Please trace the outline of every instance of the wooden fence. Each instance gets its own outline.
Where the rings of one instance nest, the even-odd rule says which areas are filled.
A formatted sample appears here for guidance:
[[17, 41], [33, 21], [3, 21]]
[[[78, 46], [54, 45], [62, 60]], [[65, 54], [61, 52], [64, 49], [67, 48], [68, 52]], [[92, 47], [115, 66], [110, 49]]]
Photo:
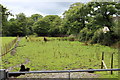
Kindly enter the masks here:
[[18, 39], [18, 37], [16, 38], [10, 42], [3, 45], [2, 44], [1, 51], [1, 55], [0, 56], [3, 56], [7, 54], [17, 41]]
[[[103, 68], [107, 69], [107, 67], [104, 61], [104, 52], [102, 52], [102, 56], [101, 65], [101, 69], [103, 69]], [[114, 66], [113, 62], [114, 64], [113, 57], [114, 51], [111, 55], [111, 69], [113, 69], [113, 64]], [[113, 71], [111, 71], [111, 74], [113, 74]]]

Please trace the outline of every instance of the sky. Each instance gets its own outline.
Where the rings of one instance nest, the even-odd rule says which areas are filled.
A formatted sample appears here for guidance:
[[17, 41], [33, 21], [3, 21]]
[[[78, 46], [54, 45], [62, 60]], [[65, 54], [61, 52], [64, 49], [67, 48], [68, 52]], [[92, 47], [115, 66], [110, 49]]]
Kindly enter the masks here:
[[62, 16], [62, 15], [64, 11], [69, 9], [70, 5], [76, 2], [80, 2], [85, 3], [89, 1], [92, 1], [90, 0], [2, 0], [1, 2], [0, 0], [0, 4], [1, 4], [9, 9], [10, 12], [15, 15], [19, 13], [23, 13], [28, 17], [32, 15], [33, 14], [40, 14], [44, 16], [49, 15], [57, 15]]

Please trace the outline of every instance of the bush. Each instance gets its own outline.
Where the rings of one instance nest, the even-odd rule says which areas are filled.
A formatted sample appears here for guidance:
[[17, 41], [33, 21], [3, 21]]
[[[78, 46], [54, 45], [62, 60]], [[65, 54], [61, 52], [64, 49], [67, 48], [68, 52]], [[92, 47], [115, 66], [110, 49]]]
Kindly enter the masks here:
[[69, 34], [68, 40], [71, 41], [75, 41], [76, 35], [75, 34], [71, 34], [70, 36]]
[[85, 42], [83, 41], [86, 41], [91, 40], [93, 35], [93, 31], [88, 29], [89, 28], [84, 28], [80, 31], [79, 36], [79, 41]]
[[102, 29], [100, 29], [95, 32], [93, 37], [92, 38], [91, 44], [92, 43], [100, 43], [100, 40], [104, 39], [103, 38], [103, 34]]
[[114, 43], [113, 36], [114, 36], [112, 32], [103, 33], [102, 28], [99, 29], [95, 32], [93, 37], [92, 38], [91, 44], [92, 43], [99, 43], [103, 45], [107, 45], [108, 46]]

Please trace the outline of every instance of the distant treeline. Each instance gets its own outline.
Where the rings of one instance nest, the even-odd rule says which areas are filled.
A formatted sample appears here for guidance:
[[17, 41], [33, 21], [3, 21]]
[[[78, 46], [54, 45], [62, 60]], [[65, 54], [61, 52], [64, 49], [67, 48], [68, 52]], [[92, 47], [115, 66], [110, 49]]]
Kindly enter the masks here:
[[[120, 18], [118, 17], [120, 14], [120, 3], [114, 2], [89, 2], [85, 4], [81, 3], [78, 2], [71, 5], [70, 6], [68, 10], [67, 10], [63, 13], [63, 17], [61, 17], [57, 15], [48, 15], [44, 17], [42, 15], [38, 14], [34, 14], [29, 17], [25, 17], [27, 16], [23, 13], [20, 13], [16, 15], [16, 18], [12, 18], [9, 20], [7, 19], [10, 14], [12, 17], [12, 14], [8, 11], [9, 10], [2, 5], [0, 5], [0, 6], [2, 9], [1, 14], [2, 12], [2, 32], [3, 36], [18, 36], [16, 35], [23, 36], [28, 35], [47, 36], [58, 36], [71, 35], [71, 34], [78, 38], [79, 38], [80, 41], [94, 43], [100, 43], [106, 45], [110, 45], [120, 40]], [[106, 26], [109, 30], [111, 30], [105, 33], [103, 32], [103, 28]]]

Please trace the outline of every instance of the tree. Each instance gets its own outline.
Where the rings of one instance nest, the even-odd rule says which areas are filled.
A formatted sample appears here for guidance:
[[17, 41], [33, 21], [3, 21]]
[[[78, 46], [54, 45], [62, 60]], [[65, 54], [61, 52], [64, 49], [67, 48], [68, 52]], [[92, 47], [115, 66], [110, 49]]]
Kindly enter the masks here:
[[[68, 11], [65, 11], [64, 16], [64, 21], [63, 25], [65, 30], [67, 33], [68, 34], [77, 34], [81, 35], [80, 38], [81, 41], [91, 40], [95, 40], [95, 38], [99, 38], [100, 36], [99, 37], [95, 37], [97, 34], [96, 30], [97, 31], [105, 26], [107, 26], [110, 30], [109, 34], [106, 35], [109, 36], [105, 39], [102, 39], [105, 41], [101, 42], [106, 45], [110, 45], [105, 40], [109, 41], [111, 39], [114, 40], [113, 38], [115, 37], [113, 29], [114, 25], [113, 20], [113, 15], [115, 15], [119, 13], [119, 4], [115, 2], [90, 2], [86, 4], [79, 3], [75, 3], [71, 5]], [[110, 41], [112, 43], [115, 41]], [[93, 37], [94, 39], [91, 38]], [[103, 38], [105, 38], [104, 36]]]
[[43, 18], [43, 16], [39, 14], [33, 14], [33, 16], [32, 14], [30, 18], [34, 20], [32, 21], [37, 21], [41, 18]]
[[[92, 40], [96, 43], [95, 39], [96, 40], [102, 40], [98, 42], [101, 42], [99, 43], [106, 45], [110, 45], [110, 43], [114, 43], [115, 41], [115, 35], [112, 33], [114, 32], [113, 29], [114, 25], [113, 20], [113, 15], [116, 15], [117, 11], [116, 6], [115, 8], [116, 2], [92, 2], [87, 4], [87, 5], [91, 7], [92, 11], [93, 10], [90, 14], [91, 17], [89, 21], [88, 26], [90, 29], [94, 30], [94, 35]], [[100, 39], [101, 36], [96, 36], [98, 32], [97, 31], [105, 26], [107, 26], [110, 30], [110, 32], [106, 34], [103, 34], [103, 36], [107, 36], [105, 37], [103, 37]], [[98, 33], [101, 34], [102, 35], [102, 33]]]
[[24, 13], [20, 13], [16, 15], [16, 19], [19, 27], [20, 27], [21, 34], [19, 34], [19, 36], [23, 36], [27, 35], [27, 19]]
[[31, 17], [27, 17], [27, 24], [26, 22], [27, 26], [27, 35], [31, 35], [34, 34], [33, 25], [35, 22]]
[[79, 33], [80, 30], [83, 30], [81, 29], [85, 27], [85, 23], [87, 14], [87, 10], [85, 9], [87, 9], [84, 5], [83, 3], [75, 3], [71, 5], [68, 11], [65, 11], [64, 15], [63, 13], [64, 17], [64, 27], [67, 28], [66, 32], [67, 30], [67, 34], [75, 34]]
[[90, 16], [93, 17], [93, 20], [91, 20], [92, 22], [90, 23], [94, 24], [102, 26], [100, 27], [106, 26], [110, 27], [109, 28], [114, 25], [113, 24], [112, 21], [113, 23], [112, 19], [113, 15], [117, 13], [115, 12], [117, 12], [115, 7], [114, 7], [116, 3], [114, 2], [90, 2], [92, 3], [87, 3], [89, 4], [87, 5], [91, 7], [93, 11], [91, 11]]
[[55, 36], [59, 34], [60, 34], [60, 30], [61, 22], [61, 18], [57, 15], [48, 15], [46, 16], [42, 19], [49, 23], [49, 30], [48, 31], [50, 36]]
[[22, 33], [23, 34], [21, 27], [19, 25], [21, 24], [15, 19], [13, 18], [9, 20], [8, 33], [7, 35], [10, 36], [15, 36], [20, 35], [20, 37]]
[[43, 16], [39, 14], [33, 14], [29, 17], [26, 17], [26, 23], [27, 31], [27, 35], [31, 35], [34, 34], [33, 25], [34, 23], [38, 21], [38, 20], [43, 18]]
[[49, 28], [50, 26], [49, 33], [51, 36], [56, 36], [60, 34], [60, 30], [61, 22], [61, 18], [59, 16], [55, 15], [49, 15], [45, 17], [44, 20], [48, 21], [50, 25]]
[[7, 8], [0, 4], [0, 16], [1, 20], [0, 23], [2, 23], [0, 26], [1, 29], [2, 27], [1, 32], [2, 30], [2, 36], [6, 36], [8, 33], [8, 29], [7, 25], [8, 27], [7, 19], [9, 15], [12, 15], [8, 10]]
[[34, 26], [34, 32], [37, 33], [38, 36], [47, 36], [49, 32], [48, 33], [49, 27], [50, 24], [46, 21], [42, 19], [40, 19], [36, 22], [35, 22], [33, 26]]
[[28, 31], [27, 23], [27, 19], [24, 13], [20, 13], [16, 15], [16, 19], [13, 18], [9, 20], [8, 25], [8, 34], [7, 35], [11, 36], [15, 36], [19, 35], [20, 36], [24, 36], [28, 34], [27, 31], [28, 33], [27, 29]]

